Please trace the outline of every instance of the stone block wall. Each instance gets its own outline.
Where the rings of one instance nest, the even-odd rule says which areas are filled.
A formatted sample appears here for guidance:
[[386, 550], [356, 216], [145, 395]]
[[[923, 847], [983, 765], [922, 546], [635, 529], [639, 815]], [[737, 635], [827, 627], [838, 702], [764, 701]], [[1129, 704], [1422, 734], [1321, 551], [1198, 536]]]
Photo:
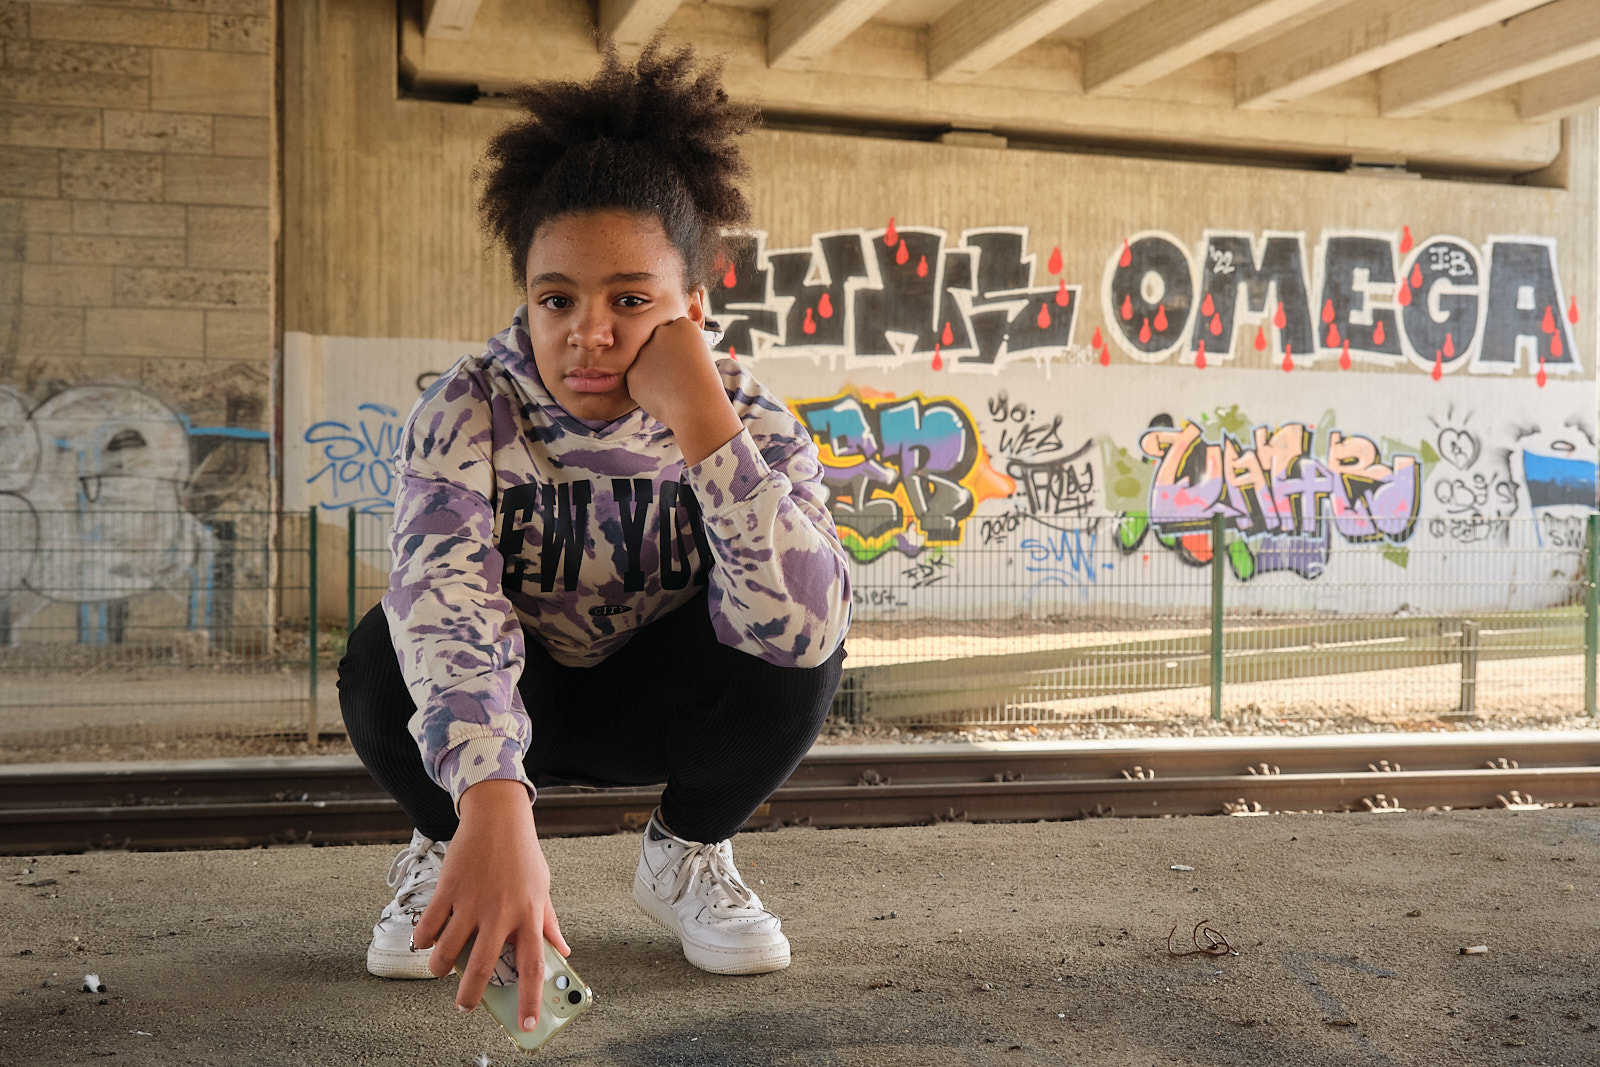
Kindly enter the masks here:
[[[13, 627], [76, 604], [81, 620], [93, 605], [123, 601], [122, 615], [137, 621], [142, 593], [211, 588], [241, 512], [271, 507], [273, 196], [276, 25], [273, 0], [0, 0], [0, 533], [14, 550], [0, 555], [0, 644], [18, 639]], [[82, 549], [79, 537], [126, 558], [111, 588], [76, 587], [50, 556]], [[141, 525], [119, 517], [138, 508], [171, 514], [175, 521]], [[190, 628], [216, 625], [191, 597]]]

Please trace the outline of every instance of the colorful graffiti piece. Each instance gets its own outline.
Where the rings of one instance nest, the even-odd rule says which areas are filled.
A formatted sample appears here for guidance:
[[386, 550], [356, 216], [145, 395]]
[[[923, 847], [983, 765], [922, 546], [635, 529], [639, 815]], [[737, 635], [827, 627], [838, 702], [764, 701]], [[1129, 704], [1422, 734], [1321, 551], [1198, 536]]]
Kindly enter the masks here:
[[845, 547], [861, 562], [871, 562], [895, 547], [913, 557], [926, 544], [959, 544], [965, 524], [982, 500], [1008, 496], [1016, 489], [1011, 479], [993, 470], [972, 415], [961, 402], [950, 397], [845, 395], [794, 403], [795, 414], [816, 439], [830, 496], [830, 507]]
[[1186, 421], [1182, 427], [1154, 424], [1140, 438], [1140, 451], [1156, 464], [1145, 514], [1124, 543], [1142, 538], [1144, 522], [1192, 563], [1209, 562], [1212, 550], [1209, 528], [1215, 514], [1235, 536], [1228, 549], [1232, 565], [1242, 579], [1273, 570], [1288, 570], [1312, 579], [1325, 567], [1335, 530], [1344, 541], [1404, 543], [1415, 530], [1422, 497], [1422, 464], [1418, 455], [1394, 454], [1385, 463], [1378, 445], [1367, 437], [1329, 430], [1323, 455], [1314, 454], [1316, 427], [1301, 423], [1254, 427], [1245, 443], [1225, 428], [1216, 440], [1207, 441], [1201, 425]]

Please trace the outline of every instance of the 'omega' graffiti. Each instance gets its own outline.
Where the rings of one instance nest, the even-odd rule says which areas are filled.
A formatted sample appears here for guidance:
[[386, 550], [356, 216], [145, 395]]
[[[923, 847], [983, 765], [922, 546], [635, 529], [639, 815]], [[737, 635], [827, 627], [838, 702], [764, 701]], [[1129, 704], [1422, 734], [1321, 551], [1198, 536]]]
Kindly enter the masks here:
[[1575, 297], [1563, 293], [1553, 238], [1492, 236], [1481, 250], [1463, 238], [1443, 234], [1414, 244], [1408, 228], [1399, 233], [1325, 230], [1313, 264], [1302, 232], [1206, 230], [1194, 255], [1174, 235], [1152, 231], [1136, 235], [1108, 259], [1102, 292], [1103, 312], [1119, 347], [1138, 362], [1163, 362], [1177, 355], [1200, 366], [1250, 355], [1288, 369], [1330, 359], [1347, 370], [1355, 363], [1389, 366], [1406, 362], [1439, 378], [1463, 367], [1476, 374], [1544, 373], [1570, 375], [1580, 372], [1572, 328], [1580, 317]]
[[947, 397], [866, 397], [846, 394], [794, 403], [796, 414], [817, 441], [832, 511], [843, 544], [859, 562], [870, 562], [894, 548], [915, 556], [924, 544], [954, 544], [962, 539], [964, 525], [982, 499], [1008, 496], [1016, 486], [991, 468], [971, 413], [957, 400]]

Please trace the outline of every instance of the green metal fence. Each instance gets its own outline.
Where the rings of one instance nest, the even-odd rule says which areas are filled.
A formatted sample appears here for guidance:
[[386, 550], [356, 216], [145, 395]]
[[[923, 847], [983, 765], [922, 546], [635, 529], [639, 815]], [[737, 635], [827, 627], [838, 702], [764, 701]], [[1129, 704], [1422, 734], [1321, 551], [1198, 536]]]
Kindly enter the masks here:
[[[1353, 716], [1404, 721], [1595, 714], [1600, 516], [1568, 516], [1563, 525], [1502, 519], [1490, 528], [1424, 530], [1398, 551], [1392, 543], [1339, 544], [1337, 554], [1271, 555], [1222, 523], [1173, 535], [1144, 529], [1138, 519], [972, 520], [962, 545], [924, 546], [857, 560], [851, 571], [855, 607], [846, 678], [834, 710], [842, 719], [915, 724], [1007, 725]], [[55, 745], [159, 745], [174, 738], [267, 735], [311, 738], [340, 728], [333, 674], [346, 636], [387, 585], [387, 512], [189, 513], [81, 510], [0, 514], [0, 742], [13, 751]]]

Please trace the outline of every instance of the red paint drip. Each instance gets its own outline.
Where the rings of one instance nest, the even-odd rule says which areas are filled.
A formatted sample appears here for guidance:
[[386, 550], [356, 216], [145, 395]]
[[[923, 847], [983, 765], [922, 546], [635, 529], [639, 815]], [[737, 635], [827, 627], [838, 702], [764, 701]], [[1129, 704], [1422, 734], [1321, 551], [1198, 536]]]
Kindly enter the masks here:
[[1399, 249], [1402, 254], [1409, 252], [1413, 245], [1413, 239], [1408, 225], [1404, 225], [1403, 228]]
[[1556, 328], [1552, 307], [1547, 305], [1545, 309], [1541, 324], [1541, 330], [1547, 334], [1555, 334]]
[[1277, 308], [1272, 321], [1275, 327], [1280, 330], [1284, 329], [1286, 322], [1286, 316], [1284, 306], [1281, 301], [1277, 304]]
[[1579, 312], [1575, 295], [1570, 298], [1568, 311], [1567, 313], [1568, 321], [1573, 324], [1577, 324], [1579, 320]]
[[1264, 328], [1258, 326], [1258, 331], [1254, 343], [1254, 345], [1257, 351], [1264, 351], [1267, 347], [1267, 343], [1264, 332]]
[[936, 345], [931, 364], [931, 369], [936, 372], [943, 369], [943, 362], [940, 350], [940, 346]]
[[1058, 306], [1066, 307], [1070, 301], [1070, 292], [1064, 277], [1060, 282], [1055, 297], [1055, 301]]
[[946, 321], [941, 336], [941, 345], [948, 345], [952, 344], [954, 339], [952, 327], [949, 321]]
[[1131, 320], [1133, 314], [1133, 310], [1131, 302], [1131, 296], [1125, 295], [1120, 310], [1120, 315], [1123, 320]]
[[1141, 327], [1138, 335], [1139, 341], [1143, 344], [1147, 344], [1151, 339], [1152, 333], [1150, 320], [1146, 317], [1142, 321]]
[[1321, 318], [1324, 323], [1332, 323], [1336, 314], [1330, 298], [1327, 298], [1321, 313]]
[[1447, 358], [1453, 358], [1455, 354], [1455, 347], [1453, 341], [1453, 334], [1447, 333], [1442, 349], [1443, 356]]
[[1201, 307], [1202, 314], [1206, 316], [1210, 316], [1214, 314], [1214, 304], [1212, 296], [1208, 291], [1204, 298]]
[[895, 220], [894, 216], [890, 216], [884, 235], [883, 240], [886, 247], [894, 247], [899, 240], [898, 233], [895, 224]]
[[1536, 383], [1539, 388], [1545, 387], [1547, 380], [1544, 357], [1540, 357], [1536, 379]]
[[1342, 370], [1350, 370], [1352, 363], [1349, 348], [1349, 342], [1345, 339], [1342, 349], [1339, 361], [1339, 365]]
[[1207, 363], [1205, 348], [1205, 344], [1202, 339], [1199, 343], [1195, 359], [1195, 368], [1201, 370], [1206, 369]]
[[1414, 263], [1410, 278], [1410, 283], [1413, 288], [1421, 289], [1423, 283], [1423, 276], [1420, 267], [1420, 263]]
[[924, 255], [919, 257], [919, 261], [916, 270], [917, 276], [923, 278], [927, 277], [929, 271], [926, 256]]
[[802, 329], [805, 334], [810, 335], [815, 334], [817, 327], [813, 317], [813, 312], [811, 308], [806, 308]]
[[1123, 249], [1118, 260], [1119, 266], [1125, 268], [1130, 266], [1132, 261], [1131, 250], [1128, 240], [1125, 239]]
[[1432, 379], [1436, 382], [1441, 381], [1443, 376], [1442, 363], [1442, 350], [1437, 352], [1431, 374]]
[[1396, 295], [1396, 302], [1402, 306], [1409, 306], [1412, 300], [1411, 293], [1411, 287], [1406, 285], [1401, 285]]
[[1047, 303], [1041, 303], [1039, 311], [1035, 321], [1040, 330], [1046, 329], [1051, 325], [1051, 320]]
[[909, 260], [909, 251], [904, 240], [902, 238], [899, 243], [895, 258], [896, 263], [903, 266]]
[[1101, 329], [1097, 326], [1092, 337], [1092, 347], [1096, 349], [1100, 348], [1104, 345]]
[[1292, 358], [1292, 345], [1286, 345], [1284, 358], [1281, 365], [1284, 372], [1291, 372], [1294, 368], [1294, 362]]
[[730, 358], [737, 359], [737, 354], [735, 346], [730, 345], [728, 350], [728, 354]]
[[1153, 322], [1154, 328], [1158, 331], [1165, 331], [1168, 327], [1168, 321], [1164, 306], [1164, 304], [1158, 307], [1158, 311]]
[[820, 298], [817, 307], [818, 314], [824, 319], [828, 319], [832, 317], [834, 310], [830, 295], [824, 291]]
[[1109, 346], [1105, 346], [1100, 349], [1099, 363], [1104, 367], [1109, 367], [1111, 360], [1109, 350]]
[[1340, 337], [1336, 323], [1330, 323], [1328, 327], [1326, 338], [1326, 346], [1330, 348], [1337, 347], [1340, 343]]
[[1564, 346], [1561, 333], [1559, 331], [1551, 336], [1550, 349], [1552, 358], [1558, 358], [1562, 356], [1564, 352]]
[[1386, 333], [1384, 323], [1381, 319], [1377, 321], [1373, 334], [1373, 343], [1380, 346], [1385, 343]]
[[1047, 263], [1047, 268], [1050, 274], [1057, 274], [1061, 272], [1063, 268], [1063, 260], [1059, 246], [1053, 248]]
[[737, 284], [737, 276], [734, 265], [730, 262], [722, 280], [724, 287], [729, 289], [734, 288]]
[[1222, 325], [1220, 321], [1220, 316], [1213, 315], [1210, 320], [1208, 327], [1210, 333], [1214, 336], [1219, 336], [1222, 331]]

